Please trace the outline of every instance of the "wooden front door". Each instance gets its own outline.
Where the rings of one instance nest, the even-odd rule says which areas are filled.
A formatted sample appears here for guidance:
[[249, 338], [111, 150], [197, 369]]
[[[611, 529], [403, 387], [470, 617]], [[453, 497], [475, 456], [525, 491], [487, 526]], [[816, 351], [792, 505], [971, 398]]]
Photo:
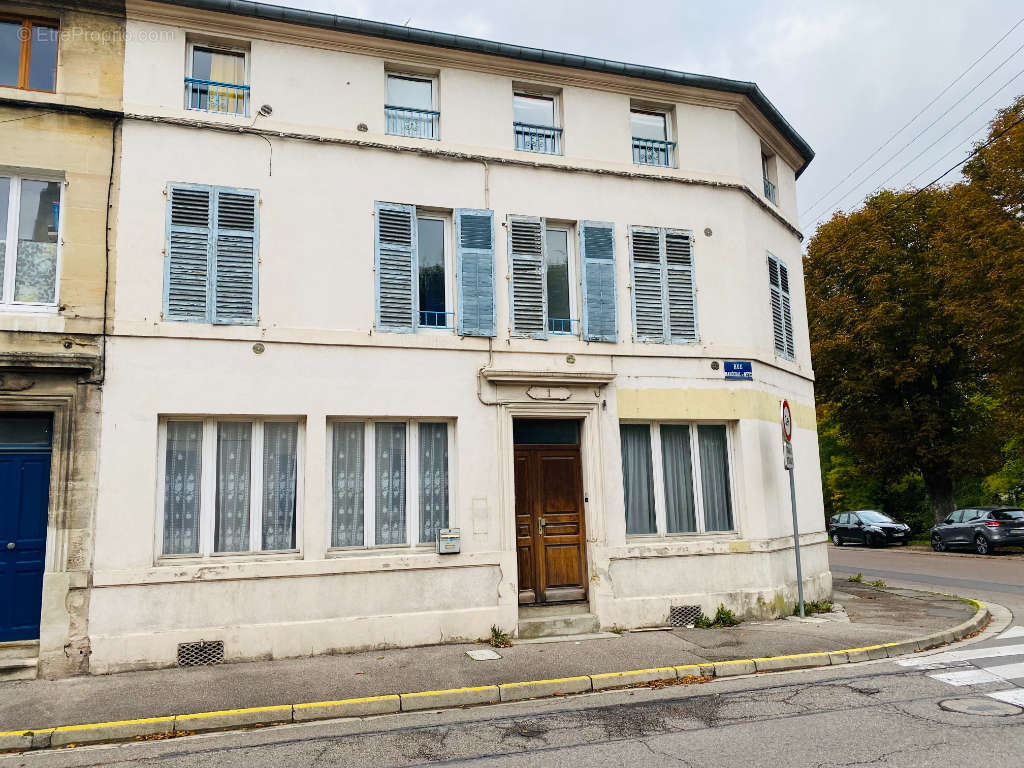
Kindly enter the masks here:
[[563, 445], [559, 446], [515, 446], [515, 497], [520, 603], [542, 603], [585, 599], [586, 578], [584, 558], [583, 505], [580, 452], [578, 446]]

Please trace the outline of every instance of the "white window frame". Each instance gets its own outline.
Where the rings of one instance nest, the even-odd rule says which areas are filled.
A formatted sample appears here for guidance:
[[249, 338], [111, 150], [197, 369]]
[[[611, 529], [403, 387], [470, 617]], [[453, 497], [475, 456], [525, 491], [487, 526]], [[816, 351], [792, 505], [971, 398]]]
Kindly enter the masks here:
[[550, 100], [552, 104], [553, 124], [551, 128], [562, 129], [561, 110], [561, 98], [559, 92], [536, 88], [518, 87], [513, 88], [513, 123], [517, 122], [514, 115], [514, 99], [518, 96], [529, 98]]
[[[399, 418], [379, 417], [369, 418], [336, 417], [327, 419], [326, 492], [326, 516], [328, 554], [341, 554], [371, 550], [433, 550], [436, 546], [435, 542], [418, 542], [418, 535], [420, 518], [419, 501], [419, 423], [443, 423], [447, 425], [448, 473], [448, 528], [456, 527], [455, 488], [455, 420], [448, 418]], [[363, 503], [364, 541], [362, 545], [342, 546], [338, 547], [330, 545], [333, 528], [333, 492], [334, 474], [333, 427], [334, 423], [360, 423], [364, 426], [363, 467]], [[376, 478], [375, 427], [376, 423], [403, 423], [406, 427], [406, 543], [398, 545], [388, 544], [376, 545]]]
[[[301, 555], [302, 546], [305, 458], [305, 424], [302, 418], [294, 416], [181, 416], [161, 416], [158, 428], [158, 468], [156, 546], [157, 560], [249, 558], [254, 556]], [[167, 423], [176, 421], [203, 422], [200, 503], [199, 547], [198, 553], [164, 554], [163, 541], [166, 469]], [[229, 422], [246, 422], [252, 424], [250, 479], [250, 530], [249, 535], [250, 549], [243, 552], [214, 552], [216, 502], [217, 424]], [[263, 427], [266, 422], [288, 422], [297, 424], [296, 475], [295, 548], [282, 550], [262, 550], [263, 453], [264, 449]]]
[[665, 126], [665, 137], [664, 141], [670, 142], [674, 142], [673, 135], [672, 110], [670, 108], [648, 107], [630, 105], [630, 133], [631, 139], [636, 138], [633, 134], [631, 123], [633, 114], [659, 115], [664, 118]]
[[417, 287], [416, 330], [418, 332], [446, 335], [454, 335], [457, 330], [457, 310], [455, 306], [456, 294], [454, 287], [457, 277], [455, 273], [456, 266], [453, 251], [453, 214], [449, 212], [426, 209], [422, 209], [414, 206], [414, 213], [417, 227], [420, 218], [441, 221], [443, 228], [443, 259], [445, 271], [444, 287], [446, 312], [450, 314], [451, 328], [420, 326], [419, 321], [420, 308], [419, 303], [419, 248], [417, 236]]
[[241, 44], [230, 44], [215, 42], [207, 42], [201, 39], [189, 39], [187, 45], [186, 77], [193, 77], [194, 55], [195, 48], [232, 54], [241, 54], [243, 58], [244, 82], [233, 84], [238, 85], [251, 86], [250, 79], [250, 48]]
[[386, 106], [389, 106], [406, 109], [418, 109], [415, 107], [410, 107], [405, 105], [391, 104], [388, 101], [388, 80], [393, 77], [409, 80], [413, 80], [427, 82], [431, 82], [431, 103], [430, 110], [435, 111], [439, 111], [438, 104], [438, 76], [400, 70], [389, 70], [386, 71], [384, 101]]
[[[658, 421], [626, 420], [619, 424], [640, 424], [649, 426], [654, 494], [656, 532], [644, 534], [627, 534], [627, 539], [640, 539], [709, 536], [733, 536], [738, 532], [737, 509], [734, 463], [734, 422], [722, 421], [684, 421], [664, 420]], [[665, 485], [661, 435], [661, 427], [667, 425], [688, 426], [690, 431], [691, 479], [695, 511], [696, 532], [668, 532]], [[702, 468], [700, 463], [698, 426], [722, 426], [726, 428], [728, 480], [732, 517], [732, 528], [728, 530], [706, 531], [702, 482]]]
[[548, 231], [562, 231], [566, 233], [568, 274], [567, 279], [569, 291], [569, 304], [571, 327], [570, 333], [552, 331], [550, 325], [550, 311], [545, 319], [548, 325], [547, 331], [548, 336], [565, 337], [580, 337], [582, 332], [582, 320], [579, 315], [580, 309], [578, 294], [582, 290], [581, 277], [581, 272], [576, 263], [576, 250], [573, 246], [577, 239], [577, 227], [574, 223], [544, 220], [545, 241], [544, 246], [545, 259], [544, 272], [545, 306], [549, 306], [547, 292], [547, 267], [548, 251], [546, 239]]
[[[0, 169], [0, 177], [7, 178], [10, 183], [6, 237], [6, 261], [4, 272], [3, 283], [0, 287], [0, 312], [35, 313], [55, 314], [59, 305], [62, 252], [66, 214], [65, 204], [66, 182], [62, 174], [28, 171], [10, 172]], [[14, 297], [20, 217], [21, 185], [23, 181], [58, 182], [60, 191], [57, 239], [57, 254], [55, 266], [54, 291], [54, 302], [15, 302]]]

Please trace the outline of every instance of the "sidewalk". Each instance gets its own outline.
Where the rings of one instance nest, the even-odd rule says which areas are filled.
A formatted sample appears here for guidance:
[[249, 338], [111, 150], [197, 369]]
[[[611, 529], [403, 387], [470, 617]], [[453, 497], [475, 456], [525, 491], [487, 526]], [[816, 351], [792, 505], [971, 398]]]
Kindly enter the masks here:
[[464, 653], [487, 645], [458, 644], [366, 652], [292, 660], [229, 664], [212, 667], [170, 669], [49, 681], [37, 680], [0, 683], [0, 732], [224, 710], [284, 705], [559, 678], [658, 667], [669, 667], [847, 649], [911, 640], [951, 629], [975, 617], [976, 606], [960, 599], [910, 590], [880, 590], [864, 585], [837, 581], [834, 598], [847, 611], [828, 620], [804, 623], [788, 620], [745, 624], [729, 629], [628, 632], [613, 638], [543, 643], [525, 643], [498, 650], [501, 660], [473, 661]]

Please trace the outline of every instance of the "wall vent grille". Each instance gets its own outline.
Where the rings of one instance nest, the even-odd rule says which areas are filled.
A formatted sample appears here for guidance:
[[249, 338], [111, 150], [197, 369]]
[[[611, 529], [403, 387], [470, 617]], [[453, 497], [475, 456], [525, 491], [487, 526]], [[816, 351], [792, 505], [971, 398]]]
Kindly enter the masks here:
[[681, 605], [679, 606], [670, 606], [670, 625], [674, 628], [679, 628], [693, 626], [701, 615], [701, 609], [699, 605]]
[[177, 665], [183, 667], [193, 666], [214, 665], [221, 664], [224, 659], [224, 641], [200, 641], [189, 643], [180, 643], [177, 648]]

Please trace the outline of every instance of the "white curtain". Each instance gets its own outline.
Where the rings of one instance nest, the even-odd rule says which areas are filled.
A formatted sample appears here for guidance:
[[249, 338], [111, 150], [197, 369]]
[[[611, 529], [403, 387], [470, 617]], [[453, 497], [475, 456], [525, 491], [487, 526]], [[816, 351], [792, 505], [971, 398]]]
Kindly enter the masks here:
[[375, 425], [376, 463], [376, 541], [376, 545], [397, 545], [406, 543], [406, 425], [402, 423], [379, 422]]
[[420, 521], [419, 543], [432, 543], [436, 541], [438, 531], [448, 526], [449, 511], [448, 454], [447, 425], [443, 423], [421, 423], [418, 428], [420, 449], [419, 456], [420, 488], [419, 499]]
[[732, 531], [733, 525], [729, 484], [727, 433], [725, 425], [698, 425], [698, 433], [705, 526], [707, 531]]
[[622, 424], [620, 430], [627, 534], [640, 534], [655, 533], [656, 529], [650, 435], [650, 426], [645, 424]]
[[278, 550], [295, 549], [295, 532], [297, 461], [297, 422], [266, 422], [263, 427], [263, 469], [262, 544], [264, 550]]
[[666, 513], [666, 529], [670, 533], [696, 532], [696, 527], [692, 473], [692, 461], [689, 425], [664, 425], [660, 428], [665, 489]]
[[364, 545], [364, 424], [351, 422], [337, 422], [333, 424], [332, 515], [332, 547], [360, 546]]
[[215, 539], [214, 552], [238, 552], [249, 551], [249, 525], [251, 478], [251, 456], [252, 424], [248, 422], [219, 422], [218, 426]]
[[163, 554], [193, 554], [198, 552], [201, 491], [202, 445], [203, 423], [196, 422], [172, 421], [167, 423], [163, 539]]

